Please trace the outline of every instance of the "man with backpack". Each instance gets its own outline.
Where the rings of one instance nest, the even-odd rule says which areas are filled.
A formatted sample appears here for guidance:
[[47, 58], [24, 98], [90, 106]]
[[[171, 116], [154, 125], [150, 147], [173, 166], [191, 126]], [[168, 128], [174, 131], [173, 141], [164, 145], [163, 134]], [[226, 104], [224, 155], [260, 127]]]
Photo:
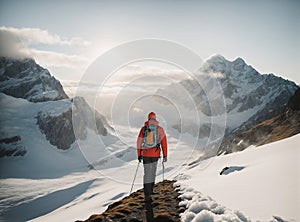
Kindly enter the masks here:
[[153, 111], [148, 114], [148, 121], [146, 121], [144, 125], [141, 129], [138, 136], [137, 141], [137, 147], [138, 159], [140, 163], [143, 159], [144, 171], [144, 187], [145, 201], [151, 201], [150, 195], [153, 194], [153, 188], [155, 183], [155, 179], [158, 160], [160, 158], [161, 150], [162, 149], [163, 158], [163, 162], [167, 162], [167, 140], [166, 135], [163, 128], [159, 126], [159, 122], [156, 119], [156, 115]]

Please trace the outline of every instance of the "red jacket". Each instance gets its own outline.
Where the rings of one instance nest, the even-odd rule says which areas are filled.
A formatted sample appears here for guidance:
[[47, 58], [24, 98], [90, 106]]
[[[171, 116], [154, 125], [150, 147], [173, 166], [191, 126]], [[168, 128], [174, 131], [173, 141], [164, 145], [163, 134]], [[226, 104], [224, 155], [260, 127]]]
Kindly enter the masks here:
[[[149, 121], [145, 122], [144, 126], [141, 129], [138, 136], [137, 141], [137, 150], [138, 156], [153, 157], [160, 157], [160, 149], [157, 149], [157, 147], [149, 148], [145, 148], [145, 150], [142, 146], [143, 140], [144, 128], [149, 125], [154, 125], [159, 126], [159, 122], [155, 120], [151, 119]], [[162, 148], [163, 157], [166, 157], [167, 155], [167, 140], [166, 135], [163, 128], [162, 127], [158, 127], [157, 132], [158, 130], [158, 138], [160, 143], [160, 147]]]

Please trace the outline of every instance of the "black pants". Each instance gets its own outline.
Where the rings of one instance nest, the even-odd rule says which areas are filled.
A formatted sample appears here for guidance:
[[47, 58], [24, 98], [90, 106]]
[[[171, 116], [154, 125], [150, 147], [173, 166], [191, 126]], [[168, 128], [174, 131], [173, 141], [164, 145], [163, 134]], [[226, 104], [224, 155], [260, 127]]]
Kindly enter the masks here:
[[150, 196], [153, 191], [153, 189], [155, 182], [156, 173], [158, 160], [160, 158], [156, 157], [143, 157], [144, 173], [144, 192], [145, 196]]

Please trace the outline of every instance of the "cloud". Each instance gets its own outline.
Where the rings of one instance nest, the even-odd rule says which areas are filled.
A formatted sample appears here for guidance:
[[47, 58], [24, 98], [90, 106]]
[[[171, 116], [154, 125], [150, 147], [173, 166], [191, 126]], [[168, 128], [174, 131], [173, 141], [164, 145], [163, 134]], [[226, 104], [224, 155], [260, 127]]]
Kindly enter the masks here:
[[51, 51], [41, 50], [37, 49], [37, 46], [46, 45], [55, 45], [73, 47], [77, 47], [82, 46], [84, 47], [89, 45], [89, 42], [85, 41], [80, 38], [62, 39], [59, 35], [51, 34], [46, 30], [34, 28], [23, 28], [19, 29], [11, 27], [6, 27], [2, 26], [0, 29], [0, 56], [10, 57], [17, 58], [33, 58], [39, 63], [44, 66], [53, 67], [64, 67], [73, 68], [84, 67], [87, 65], [88, 59], [83, 56], [79, 55], [72, 55]]
[[63, 45], [76, 46], [84, 46], [89, 45], [89, 41], [85, 41], [80, 38], [76, 37], [68, 39], [63, 39], [59, 36], [55, 34], [51, 34], [46, 30], [44, 30], [36, 28], [23, 28], [17, 29], [19, 28], [7, 27], [4, 26], [0, 27], [0, 32], [3, 33], [3, 32], [8, 34], [8, 35], [16, 37], [20, 40], [27, 45], [42, 44], [46, 44], [50, 45], [55, 44]]
[[68, 55], [61, 53], [46, 51], [31, 49], [30, 49], [28, 53], [28, 54], [32, 55], [36, 59], [38, 63], [43, 65], [55, 67], [64, 67], [73, 68], [80, 67], [84, 67], [88, 64], [88, 59], [82, 56], [76, 55]]
[[[175, 82], [186, 79], [191, 78], [191, 73], [173, 66], [167, 66], [163, 62], [158, 62], [150, 65], [145, 62], [142, 64], [134, 64], [126, 65], [116, 72], [110, 78], [115, 81], [124, 83], [133, 81], [133, 79], [147, 77], [151, 76], [151, 80], [154, 84], [157, 81], [159, 84], [164, 79], [168, 81], [168, 82], [172, 81]], [[149, 84], [149, 82], [146, 83]]]

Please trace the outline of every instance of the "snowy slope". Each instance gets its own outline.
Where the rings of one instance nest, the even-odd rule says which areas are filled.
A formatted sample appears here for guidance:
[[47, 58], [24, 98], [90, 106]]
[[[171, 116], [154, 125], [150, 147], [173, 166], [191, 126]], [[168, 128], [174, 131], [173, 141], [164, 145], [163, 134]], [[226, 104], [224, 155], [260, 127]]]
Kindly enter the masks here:
[[[257, 148], [255, 147], [249, 148], [241, 152], [215, 157], [201, 162], [195, 165], [190, 166], [183, 170], [178, 178], [180, 183], [210, 196], [218, 202], [227, 207], [238, 210], [242, 212], [253, 220], [268, 221], [274, 216], [278, 216], [289, 221], [300, 221], [299, 209], [300, 203], [300, 192], [299, 188], [300, 180], [300, 167], [299, 163], [300, 149], [300, 134], [295, 136], [281, 141], [265, 145]], [[230, 168], [221, 176], [219, 173], [226, 166]]]
[[[11, 138], [17, 136], [20, 140], [18, 144], [12, 143], [5, 146], [4, 149], [13, 149], [21, 143], [27, 154], [20, 156], [5, 156], [0, 159], [0, 178], [51, 178], [66, 175], [72, 172], [83, 171], [87, 171], [89, 164], [83, 155], [79, 145], [82, 142], [89, 144], [88, 150], [85, 150], [86, 154], [93, 153], [97, 153], [93, 158], [102, 158], [110, 153], [101, 144], [94, 142], [99, 140], [99, 136], [107, 140], [117, 141], [114, 136], [108, 134], [108, 136], [101, 136], [94, 131], [88, 128], [87, 122], [83, 122], [82, 130], [86, 132], [86, 137], [82, 140], [74, 141], [69, 149], [65, 151], [59, 149], [55, 145], [51, 145], [45, 134], [40, 129], [37, 119], [40, 113], [44, 113], [47, 118], [60, 116], [72, 108], [73, 100], [68, 99], [35, 103], [30, 102], [24, 99], [16, 98], [0, 93], [1, 114], [0, 119], [1, 130], [0, 132], [2, 137]], [[61, 131], [57, 137], [66, 138], [68, 131]], [[87, 115], [82, 112], [80, 118], [83, 119]], [[1, 143], [1, 153], [3, 148], [3, 143]], [[61, 123], [62, 127], [68, 123]], [[56, 126], [57, 131], [59, 126]]]
[[[211, 213], [216, 203], [220, 204], [220, 210], [225, 210], [227, 216], [233, 217], [237, 216], [249, 218], [253, 221], [270, 221], [274, 215], [289, 221], [299, 221], [298, 208], [299, 204], [299, 148], [300, 134], [291, 138], [256, 148], [250, 148], [241, 152], [212, 158], [191, 166], [181, 165], [183, 153], [178, 150], [172, 150], [167, 163], [165, 178], [170, 179], [176, 178], [186, 192], [194, 192], [196, 198], [192, 202], [195, 206], [188, 209], [198, 211], [197, 218], [205, 218], [206, 211], [200, 212], [197, 201], [201, 204], [202, 208], [206, 206], [211, 207]], [[9, 205], [14, 206], [3, 216], [20, 220], [37, 218], [32, 221], [71, 221], [87, 219], [90, 215], [103, 212], [109, 204], [128, 195], [137, 163], [135, 159], [125, 163], [117, 168], [117, 162], [112, 160], [109, 168], [96, 171], [80, 172], [52, 179], [2, 179], [1, 183], [5, 189], [1, 188], [1, 206]], [[140, 166], [134, 190], [142, 188], [142, 168]], [[161, 164], [158, 164], [157, 181], [162, 179]], [[217, 221], [218, 216], [207, 213], [211, 221]], [[226, 166], [230, 167], [223, 176], [218, 173]], [[183, 145], [182, 149], [189, 148]], [[186, 193], [185, 198], [190, 194]], [[7, 195], [8, 190], [11, 195]], [[201, 202], [205, 200], [210, 202]]]
[[79, 150], [74, 147], [68, 152], [59, 151], [57, 147], [53, 146], [46, 140], [45, 135], [42, 134], [37, 124], [36, 115], [41, 111], [50, 112], [54, 115], [64, 112], [70, 108], [71, 103], [68, 99], [56, 101], [52, 101], [40, 103], [32, 103], [23, 99], [19, 99], [0, 93], [1, 115], [0, 120], [1, 128], [1, 132], [5, 132], [6, 135], [11, 136], [21, 136], [21, 141], [27, 152], [23, 157], [4, 157], [0, 159], [0, 174], [2, 178], [12, 177], [33, 178], [50, 178], [54, 176], [63, 175], [66, 173], [79, 170], [84, 170], [87, 164]]

